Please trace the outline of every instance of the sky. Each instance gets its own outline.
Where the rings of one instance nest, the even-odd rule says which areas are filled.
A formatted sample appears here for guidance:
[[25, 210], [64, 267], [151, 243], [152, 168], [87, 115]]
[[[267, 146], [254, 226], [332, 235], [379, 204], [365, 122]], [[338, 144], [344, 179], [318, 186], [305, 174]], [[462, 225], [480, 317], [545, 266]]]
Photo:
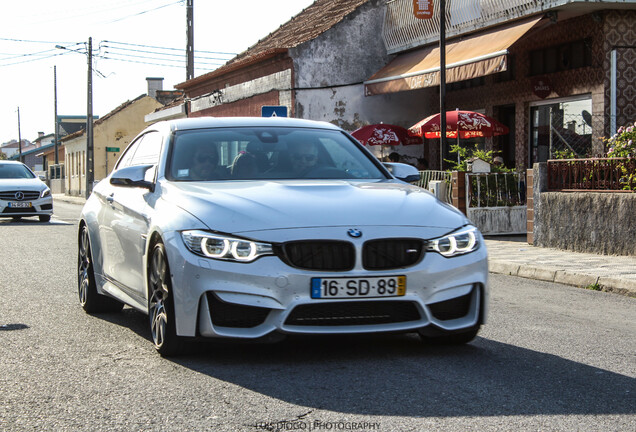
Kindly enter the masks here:
[[[3, 87], [0, 102], [0, 143], [17, 140], [19, 131], [22, 138], [32, 141], [38, 137], [38, 132], [53, 133], [55, 117], [55, 87], [57, 91], [57, 115], [87, 115], [87, 40], [92, 37], [93, 53], [93, 115], [103, 116], [123, 103], [147, 92], [147, 77], [164, 77], [163, 90], [170, 90], [186, 80], [185, 59], [186, 33], [186, 0], [21, 0], [14, 2], [2, 2], [0, 9], [0, 78]], [[193, 0], [195, 65], [195, 77], [213, 70], [269, 34], [311, 4], [314, 0]], [[54, 66], [57, 78], [55, 86]]]

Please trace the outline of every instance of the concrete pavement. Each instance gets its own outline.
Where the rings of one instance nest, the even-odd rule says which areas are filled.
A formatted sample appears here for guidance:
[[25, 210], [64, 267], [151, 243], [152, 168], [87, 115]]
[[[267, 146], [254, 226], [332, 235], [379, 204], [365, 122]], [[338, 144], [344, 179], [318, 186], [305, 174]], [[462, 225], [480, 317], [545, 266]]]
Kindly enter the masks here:
[[490, 236], [485, 239], [489, 254], [489, 268], [490, 272], [559, 283], [592, 289], [610, 292], [636, 297], [636, 256], [613, 256], [574, 252], [533, 246], [528, 244], [525, 236]]
[[[490, 272], [559, 283], [636, 297], [636, 256], [613, 256], [574, 252], [533, 246], [528, 244], [525, 236], [490, 236], [485, 239], [489, 254], [489, 266]], [[86, 201], [83, 197], [74, 197], [61, 194], [54, 194], [54, 199], [72, 203], [82, 204]]]

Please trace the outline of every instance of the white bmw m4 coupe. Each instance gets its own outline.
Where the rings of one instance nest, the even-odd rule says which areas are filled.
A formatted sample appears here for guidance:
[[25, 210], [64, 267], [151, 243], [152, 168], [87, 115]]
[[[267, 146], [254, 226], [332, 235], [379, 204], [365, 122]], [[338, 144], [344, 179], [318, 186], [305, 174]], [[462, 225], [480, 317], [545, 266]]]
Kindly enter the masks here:
[[260, 339], [289, 334], [354, 334], [388, 332], [417, 332], [425, 342], [436, 344], [462, 344], [472, 341], [486, 319], [488, 263], [482, 235], [461, 212], [435, 198], [430, 192], [408, 183], [419, 178], [416, 168], [402, 164], [383, 164], [344, 130], [327, 123], [285, 118], [193, 118], [156, 123], [142, 132], [125, 150], [112, 173], [96, 185], [82, 212], [78, 234], [78, 289], [81, 306], [89, 313], [121, 310], [124, 303], [149, 315], [150, 336], [158, 352], [165, 356], [178, 354], [186, 341], [202, 338]]

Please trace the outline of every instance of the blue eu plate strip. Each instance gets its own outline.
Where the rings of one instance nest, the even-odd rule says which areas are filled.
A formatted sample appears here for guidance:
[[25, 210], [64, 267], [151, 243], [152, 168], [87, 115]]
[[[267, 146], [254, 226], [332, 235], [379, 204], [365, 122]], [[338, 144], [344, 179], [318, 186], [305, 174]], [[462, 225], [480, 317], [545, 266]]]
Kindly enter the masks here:
[[313, 278], [311, 282], [311, 297], [314, 298], [321, 298], [321, 279], [319, 278]]

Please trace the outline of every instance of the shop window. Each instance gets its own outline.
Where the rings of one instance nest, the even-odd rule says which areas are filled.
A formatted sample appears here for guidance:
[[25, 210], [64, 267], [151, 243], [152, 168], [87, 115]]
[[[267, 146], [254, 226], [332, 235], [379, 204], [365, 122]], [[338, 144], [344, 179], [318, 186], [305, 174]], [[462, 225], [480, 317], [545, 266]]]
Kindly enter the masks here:
[[544, 162], [549, 159], [560, 158], [583, 158], [592, 156], [592, 137], [594, 136], [592, 114], [592, 97], [584, 97], [574, 97], [555, 102], [546, 101], [531, 107], [530, 147], [529, 158], [530, 165], [535, 162]]
[[548, 47], [530, 52], [530, 76], [552, 73], [584, 67], [591, 66], [592, 62], [591, 39], [585, 39], [564, 44]]

